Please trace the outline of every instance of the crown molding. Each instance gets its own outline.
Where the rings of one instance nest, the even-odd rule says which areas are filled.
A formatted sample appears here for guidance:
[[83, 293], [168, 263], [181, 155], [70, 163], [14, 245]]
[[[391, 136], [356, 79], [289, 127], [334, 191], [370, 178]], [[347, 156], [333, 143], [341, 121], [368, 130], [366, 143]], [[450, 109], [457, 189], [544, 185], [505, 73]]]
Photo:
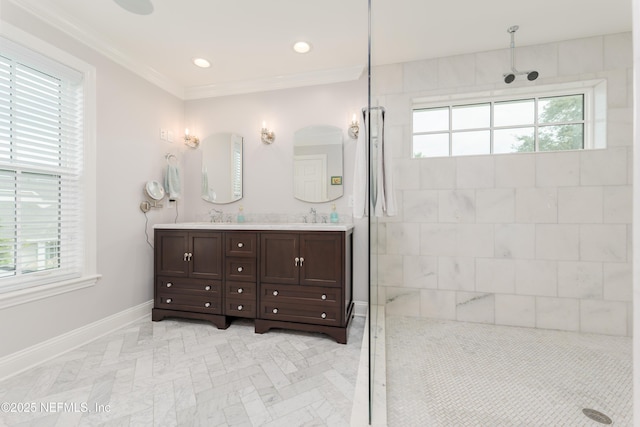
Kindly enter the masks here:
[[132, 59], [109, 43], [77, 24], [59, 11], [55, 10], [49, 2], [34, 0], [9, 0], [9, 1], [31, 14], [39, 18], [50, 25], [100, 53], [122, 66], [140, 76], [146, 80], [181, 99], [184, 99], [184, 88], [177, 84], [155, 69]]
[[360, 79], [364, 69], [363, 65], [337, 69], [323, 70], [297, 74], [277, 76], [244, 81], [187, 87], [182, 86], [155, 69], [141, 62], [137, 61], [118, 49], [110, 43], [78, 24], [51, 5], [49, 1], [35, 0], [8, 0], [15, 5], [82, 43], [153, 84], [182, 100], [189, 100], [282, 89], [343, 82]]

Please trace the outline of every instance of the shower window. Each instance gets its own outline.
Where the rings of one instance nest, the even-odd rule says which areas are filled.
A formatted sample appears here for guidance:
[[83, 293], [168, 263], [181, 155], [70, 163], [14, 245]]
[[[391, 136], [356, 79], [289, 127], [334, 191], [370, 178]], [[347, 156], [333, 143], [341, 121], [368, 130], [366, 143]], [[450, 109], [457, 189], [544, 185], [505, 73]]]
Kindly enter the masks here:
[[[594, 106], [594, 86], [561, 92], [557, 91], [517, 97], [502, 97], [480, 102], [463, 102], [434, 105], [421, 102], [414, 103], [412, 114], [413, 123], [412, 158], [456, 156], [490, 154], [574, 150], [594, 148], [593, 138], [597, 110]], [[597, 134], [604, 134], [601, 129]]]

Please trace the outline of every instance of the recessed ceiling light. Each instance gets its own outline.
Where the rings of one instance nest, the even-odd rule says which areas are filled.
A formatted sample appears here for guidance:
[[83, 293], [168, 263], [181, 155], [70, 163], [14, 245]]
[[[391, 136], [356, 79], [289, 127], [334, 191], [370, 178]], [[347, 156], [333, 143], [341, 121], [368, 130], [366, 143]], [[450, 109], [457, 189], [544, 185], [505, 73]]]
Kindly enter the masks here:
[[154, 10], [153, 5], [150, 0], [114, 0], [117, 4], [126, 10], [132, 13], [140, 15], [147, 15], [151, 14]]
[[298, 41], [300, 42], [296, 42], [293, 46], [293, 50], [298, 53], [307, 53], [311, 50], [311, 46], [309, 43], [302, 41]]
[[203, 58], [194, 58], [193, 61], [193, 63], [197, 66], [201, 68], [209, 68], [211, 65], [209, 61]]

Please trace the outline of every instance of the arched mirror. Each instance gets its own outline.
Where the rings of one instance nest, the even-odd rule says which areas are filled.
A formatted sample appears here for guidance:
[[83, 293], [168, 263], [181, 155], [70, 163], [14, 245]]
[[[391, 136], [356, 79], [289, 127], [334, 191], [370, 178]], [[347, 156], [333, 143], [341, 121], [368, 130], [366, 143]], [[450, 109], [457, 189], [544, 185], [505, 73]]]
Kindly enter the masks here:
[[203, 200], [213, 203], [220, 204], [230, 203], [241, 199], [243, 195], [242, 181], [243, 177], [243, 138], [237, 134], [229, 133], [218, 133], [210, 136], [201, 141], [202, 159], [201, 196]]
[[339, 127], [323, 125], [306, 127], [294, 132], [294, 198], [308, 202], [326, 202], [340, 198], [343, 194], [343, 132]]

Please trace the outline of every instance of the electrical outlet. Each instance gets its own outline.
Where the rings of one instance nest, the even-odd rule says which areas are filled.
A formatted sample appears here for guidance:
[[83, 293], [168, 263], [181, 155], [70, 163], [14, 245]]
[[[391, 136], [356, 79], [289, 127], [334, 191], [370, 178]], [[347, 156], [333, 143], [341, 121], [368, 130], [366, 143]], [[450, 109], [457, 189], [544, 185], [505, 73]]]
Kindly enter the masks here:
[[348, 207], [353, 207], [354, 205], [354, 197], [355, 196], [351, 195], [349, 196], [348, 197]]
[[167, 141], [171, 143], [175, 142], [174, 141], [174, 132], [170, 130], [168, 131], [167, 132]]
[[167, 130], [162, 128], [160, 128], [160, 139], [163, 140], [167, 140]]

